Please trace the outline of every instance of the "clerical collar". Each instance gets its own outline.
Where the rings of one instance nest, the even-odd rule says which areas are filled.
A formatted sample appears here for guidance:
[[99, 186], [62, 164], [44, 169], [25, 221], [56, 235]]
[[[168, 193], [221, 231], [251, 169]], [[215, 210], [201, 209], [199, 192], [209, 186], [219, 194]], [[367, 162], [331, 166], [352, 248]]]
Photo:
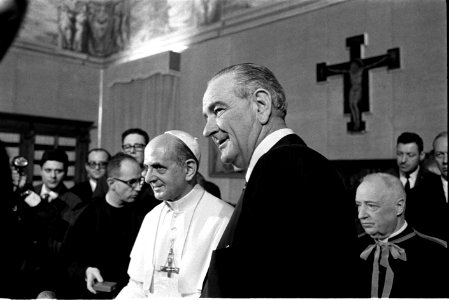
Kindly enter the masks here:
[[408, 225], [406, 221], [404, 221], [404, 223], [399, 230], [398, 230], [394, 232], [389, 236], [383, 240], [380, 241], [382, 242], [388, 242], [388, 240], [398, 235], [404, 231]]
[[189, 208], [193, 208], [200, 199], [203, 192], [203, 188], [198, 184], [196, 184], [192, 189], [190, 192], [180, 199], [176, 201], [164, 201], [167, 206], [174, 211], [185, 211], [191, 209]]
[[[416, 170], [413, 172], [409, 174], [410, 189], [411, 187], [412, 189], [415, 185], [417, 177], [420, 167], [418, 166]], [[404, 173], [400, 172], [400, 179], [404, 186], [405, 186], [407, 179]]]
[[256, 148], [251, 158], [245, 177], [247, 182], [248, 182], [253, 169], [260, 158], [267, 152], [279, 141], [284, 137], [290, 134], [294, 134], [293, 130], [289, 128], [283, 128], [271, 133], [262, 140], [262, 141]]

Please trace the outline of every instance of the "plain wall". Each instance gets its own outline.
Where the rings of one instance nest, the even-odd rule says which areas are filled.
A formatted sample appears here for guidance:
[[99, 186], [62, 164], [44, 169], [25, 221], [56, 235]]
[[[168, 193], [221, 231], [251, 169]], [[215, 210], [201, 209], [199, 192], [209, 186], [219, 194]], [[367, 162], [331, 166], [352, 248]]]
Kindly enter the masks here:
[[[5, 112], [74, 120], [93, 121], [97, 127], [99, 97], [100, 65], [89, 64], [82, 60], [75, 58], [70, 58], [49, 53], [45, 53], [12, 47], [0, 64], [0, 111]], [[91, 131], [91, 141], [92, 145], [97, 145], [97, 131], [94, 127]]]

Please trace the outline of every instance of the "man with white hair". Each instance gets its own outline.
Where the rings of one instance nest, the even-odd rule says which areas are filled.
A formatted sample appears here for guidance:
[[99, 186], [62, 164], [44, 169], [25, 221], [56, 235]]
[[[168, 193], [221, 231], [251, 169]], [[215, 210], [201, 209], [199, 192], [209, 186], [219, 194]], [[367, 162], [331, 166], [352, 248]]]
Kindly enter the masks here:
[[232, 206], [208, 193], [197, 183], [197, 177], [200, 158], [200, 151], [197, 139], [185, 132], [177, 130], [172, 130], [156, 137], [146, 146], [144, 164], [147, 169], [146, 182], [150, 184], [154, 192], [155, 197], [163, 202], [154, 208], [145, 218], [131, 253], [131, 259], [128, 271], [130, 278], [128, 285], [119, 293], [118, 298], [128, 298], [135, 297], [139, 298], [155, 296], [160, 297], [166, 297], [201, 296], [202, 284], [208, 268], [212, 251], [215, 249], [227, 224], [233, 212]]
[[359, 237], [360, 245], [360, 269], [357, 273], [360, 281], [357, 287], [362, 292], [361, 297], [384, 298], [436, 298], [449, 296], [447, 283], [448, 279], [448, 271], [447, 244], [443, 240], [423, 234], [415, 230], [412, 223], [408, 224], [405, 218], [406, 196], [402, 183], [397, 177], [384, 173], [376, 173], [365, 176], [357, 189], [355, 202], [358, 210], [358, 217], [365, 233]]

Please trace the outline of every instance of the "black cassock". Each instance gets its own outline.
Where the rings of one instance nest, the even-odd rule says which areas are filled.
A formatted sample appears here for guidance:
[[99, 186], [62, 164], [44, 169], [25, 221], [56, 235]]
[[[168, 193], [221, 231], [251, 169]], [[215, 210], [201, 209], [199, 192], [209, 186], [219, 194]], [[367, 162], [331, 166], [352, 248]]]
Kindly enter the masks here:
[[[387, 241], [393, 244], [405, 252], [405, 260], [401, 257], [394, 258], [390, 251], [388, 261], [393, 273], [392, 286], [389, 298], [449, 298], [448, 253], [445, 242], [441, 240], [421, 234], [408, 225], [406, 229], [398, 235]], [[365, 259], [360, 258], [359, 284], [363, 292], [363, 297], [371, 297], [371, 287], [373, 272], [373, 262], [376, 250], [374, 246]], [[379, 265], [378, 295], [373, 297], [382, 297], [382, 293], [387, 284], [385, 279], [387, 275], [387, 267]], [[371, 245], [376, 243], [368, 234], [363, 234], [359, 237], [360, 245], [360, 254]]]

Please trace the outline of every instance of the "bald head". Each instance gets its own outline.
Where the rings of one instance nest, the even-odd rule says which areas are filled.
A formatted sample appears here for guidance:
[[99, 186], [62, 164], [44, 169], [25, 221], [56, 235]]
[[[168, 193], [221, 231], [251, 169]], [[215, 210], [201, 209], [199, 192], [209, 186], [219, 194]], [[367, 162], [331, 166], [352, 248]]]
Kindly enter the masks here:
[[399, 179], [389, 174], [381, 173], [376, 173], [365, 176], [356, 191], [356, 203], [358, 210], [358, 217], [366, 233], [377, 239], [384, 239], [400, 228], [404, 224], [405, 198], [405, 193], [402, 185]]

